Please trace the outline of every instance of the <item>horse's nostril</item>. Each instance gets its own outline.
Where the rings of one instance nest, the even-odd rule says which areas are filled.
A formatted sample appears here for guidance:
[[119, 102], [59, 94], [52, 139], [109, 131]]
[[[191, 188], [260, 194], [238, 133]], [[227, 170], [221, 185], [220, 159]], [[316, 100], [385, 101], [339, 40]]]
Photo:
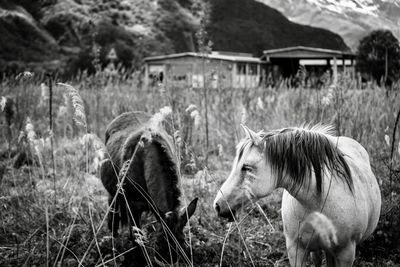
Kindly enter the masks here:
[[219, 215], [220, 212], [220, 208], [218, 204], [216, 202], [215, 207], [215, 209]]

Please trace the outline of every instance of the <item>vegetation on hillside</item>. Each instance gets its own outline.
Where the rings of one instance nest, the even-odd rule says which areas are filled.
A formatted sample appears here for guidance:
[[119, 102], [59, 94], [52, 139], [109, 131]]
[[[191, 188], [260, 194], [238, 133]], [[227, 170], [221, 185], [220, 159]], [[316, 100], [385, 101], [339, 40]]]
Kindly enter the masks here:
[[89, 64], [94, 59], [93, 47], [94, 42], [100, 43], [101, 59], [105, 66], [108, 62], [105, 56], [114, 47], [120, 63], [126, 68], [141, 69], [143, 58], [147, 56], [197, 50], [195, 38], [206, 3], [210, 3], [211, 9], [208, 31], [213, 42], [215, 50], [246, 52], [260, 55], [264, 49], [295, 45], [302, 45], [343, 50], [348, 48], [339, 35], [325, 30], [292, 23], [277, 11], [254, 0], [219, 0], [215, 1], [201, 0], [171, 0], [157, 1], [153, 0], [123, 1], [66, 0], [16, 1], [5, 0], [0, 2], [0, 35], [8, 42], [0, 42], [0, 70], [16, 73], [29, 69], [38, 72], [57, 72], [69, 78], [82, 70], [88, 69], [93, 72]]
[[[0, 61], [3, 63], [1, 69], [15, 72], [25, 70], [28, 62], [30, 70], [59, 72], [68, 76], [82, 70], [89, 68], [89, 63], [94, 56], [92, 52], [94, 42], [99, 42], [101, 50], [101, 60], [106, 64], [105, 55], [114, 47], [119, 57], [119, 61], [127, 68], [132, 67], [136, 69], [141, 67], [143, 57], [150, 55], [175, 52], [176, 51], [189, 50], [184, 41], [185, 29], [194, 32], [200, 6], [196, 8], [197, 0], [190, 1], [190, 5], [184, 3], [184, 8], [176, 1], [162, 1], [158, 5], [156, 1], [95, 1], [91, 0], [81, 1], [24, 1], [0, 1], [0, 35], [7, 38], [8, 42], [0, 42]], [[10, 68], [11, 61], [15, 67]], [[58, 64], [50, 64], [56, 60]]]

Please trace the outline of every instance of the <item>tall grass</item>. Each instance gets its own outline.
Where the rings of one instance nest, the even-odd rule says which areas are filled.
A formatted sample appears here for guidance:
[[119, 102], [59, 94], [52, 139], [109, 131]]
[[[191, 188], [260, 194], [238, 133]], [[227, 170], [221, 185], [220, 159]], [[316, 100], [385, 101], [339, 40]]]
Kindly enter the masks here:
[[[12, 116], [8, 118], [6, 112], [1, 112], [1, 119], [10, 122], [1, 124], [0, 154], [10, 149], [10, 157], [0, 156], [6, 167], [4, 178], [0, 180], [0, 213], [2, 217], [0, 228], [0, 266], [20, 265], [24, 263], [69, 266], [84, 265], [121, 264], [132, 248], [125, 233], [117, 240], [110, 237], [103, 224], [109, 209], [106, 199], [107, 195], [98, 178], [98, 166], [104, 155], [99, 151], [98, 139], [102, 139], [107, 124], [115, 117], [125, 111], [141, 110], [151, 113], [165, 106], [171, 106], [173, 119], [170, 131], [175, 141], [183, 178], [181, 186], [185, 201], [201, 195], [198, 209], [190, 223], [191, 258], [186, 260], [186, 265], [207, 266], [211, 264], [223, 266], [234, 264], [249, 266], [283, 264], [287, 263], [278, 209], [280, 200], [279, 193], [272, 196], [257, 209], [247, 210], [236, 225], [228, 225], [217, 219], [212, 208], [212, 202], [217, 190], [228, 174], [236, 143], [242, 137], [239, 125], [243, 121], [254, 130], [279, 128], [307, 123], [332, 123], [341, 135], [349, 136], [360, 142], [369, 152], [373, 169], [383, 190], [384, 200], [383, 214], [378, 231], [371, 240], [372, 246], [378, 249], [383, 258], [370, 259], [368, 248], [360, 248], [365, 258], [358, 263], [367, 265], [372, 262], [392, 264], [397, 258], [384, 253], [384, 248], [395, 245], [394, 239], [400, 236], [394, 229], [400, 225], [390, 214], [400, 214], [395, 201], [399, 201], [400, 185], [400, 151], [391, 152], [393, 146], [385, 143], [385, 135], [398, 144], [400, 133], [394, 129], [400, 102], [397, 91], [386, 92], [383, 88], [376, 87], [366, 90], [355, 90], [344, 77], [337, 85], [318, 90], [285, 88], [207, 89], [207, 104], [200, 89], [180, 88], [173, 85], [143, 88], [137, 75], [111, 78], [107, 75], [88, 76], [84, 75], [53, 88], [53, 116], [54, 160], [55, 168], [51, 166], [51, 150], [45, 146], [48, 135], [48, 110], [46, 90], [39, 86], [46, 78], [37, 75], [24, 80], [12, 77], [1, 80], [0, 95], [14, 100]], [[41, 155], [39, 164], [12, 169], [13, 160], [24, 149]], [[34, 145], [33, 151], [18, 138], [20, 131], [25, 131], [28, 116], [35, 131]], [[151, 218], [147, 218], [144, 228], [150, 248], [154, 232]], [[209, 150], [204, 149], [207, 139], [205, 132], [206, 122], [209, 126], [208, 134]], [[58, 169], [52, 182], [48, 179], [52, 169]], [[203, 118], [205, 103], [209, 109], [207, 121]], [[52, 205], [46, 201], [51, 197], [57, 198], [57, 202]], [[204, 169], [208, 157], [208, 168]]]

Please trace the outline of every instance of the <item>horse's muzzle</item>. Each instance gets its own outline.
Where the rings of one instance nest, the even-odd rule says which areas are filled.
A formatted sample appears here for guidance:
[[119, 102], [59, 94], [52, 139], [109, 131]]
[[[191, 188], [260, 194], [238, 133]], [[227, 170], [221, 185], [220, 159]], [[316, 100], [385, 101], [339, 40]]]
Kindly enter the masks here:
[[231, 210], [232, 209], [221, 210], [221, 209], [218, 203], [215, 203], [215, 207], [214, 207], [217, 212], [217, 213], [219, 217], [227, 218], [229, 222], [231, 222], [235, 220], [235, 211]]

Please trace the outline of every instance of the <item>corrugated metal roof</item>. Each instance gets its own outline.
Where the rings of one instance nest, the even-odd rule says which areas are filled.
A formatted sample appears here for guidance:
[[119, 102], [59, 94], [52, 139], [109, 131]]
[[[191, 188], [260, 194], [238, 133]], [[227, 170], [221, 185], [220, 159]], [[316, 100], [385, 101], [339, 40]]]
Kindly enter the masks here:
[[276, 49], [264, 50], [263, 52], [265, 56], [274, 56], [274, 54], [279, 54], [281, 55], [287, 52], [299, 52], [304, 51], [314, 53], [317, 55], [319, 54], [323, 54], [333, 56], [355, 56], [355, 54], [349, 51], [344, 51], [328, 49], [300, 46], [296, 46], [292, 47], [289, 47]]
[[[264, 62], [259, 58], [250, 56], [246, 56], [242, 53], [234, 54], [235, 53], [229, 54], [221, 54], [217, 52], [213, 52], [210, 54], [206, 54], [206, 58], [210, 59], [214, 59], [230, 61], [237, 62], [261, 63]], [[165, 55], [147, 57], [144, 59], [146, 62], [151, 61], [161, 60], [174, 58], [185, 57], [197, 57], [201, 58], [203, 56], [201, 53], [191, 52], [183, 52], [185, 53], [180, 53]]]

